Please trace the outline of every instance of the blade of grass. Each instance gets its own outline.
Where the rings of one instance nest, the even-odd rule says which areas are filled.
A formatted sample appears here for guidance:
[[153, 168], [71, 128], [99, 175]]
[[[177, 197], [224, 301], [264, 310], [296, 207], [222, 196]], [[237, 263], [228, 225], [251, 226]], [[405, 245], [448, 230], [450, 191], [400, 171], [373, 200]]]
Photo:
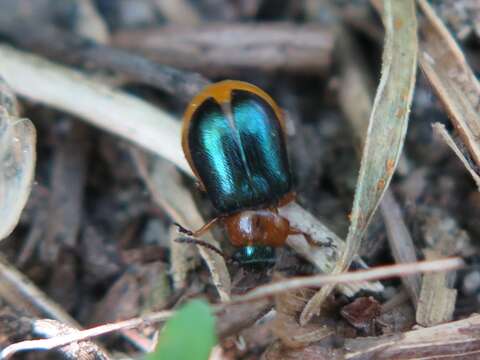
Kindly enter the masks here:
[[[357, 143], [363, 144], [368, 130], [368, 117], [372, 110], [372, 99], [370, 95], [373, 89], [368, 69], [362, 55], [361, 49], [355, 46], [354, 39], [346, 28], [341, 33], [342, 41], [339, 45], [339, 52], [341, 63], [340, 105], [353, 131], [353, 136]], [[380, 209], [386, 228], [388, 241], [394, 260], [398, 263], [413, 262], [417, 261], [414, 243], [404, 220], [400, 209], [391, 190], [387, 189], [380, 204]], [[417, 273], [413, 275], [402, 277], [402, 282], [415, 306], [417, 303], [420, 290], [421, 278]], [[362, 147], [358, 145], [359, 155]]]
[[448, 132], [443, 124], [439, 123], [433, 123], [432, 127], [435, 133], [439, 135], [452, 150], [461, 161], [462, 163], [471, 175], [480, 191], [480, 177], [477, 173], [468, 155], [463, 152], [452, 137]]
[[[384, 21], [386, 31], [382, 65], [382, 74], [375, 98], [362, 157], [361, 165], [351, 213], [351, 221], [346, 241], [346, 248], [332, 273], [339, 273], [345, 271], [349, 266], [359, 247], [361, 241], [386, 189], [389, 185], [400, 156], [408, 124], [408, 119], [416, 75], [417, 49], [417, 27], [414, 0], [395, 1], [385, 0], [384, 5], [385, 12]], [[314, 315], [319, 313], [320, 306], [333, 289], [333, 284], [322, 288], [307, 304], [300, 317], [300, 323], [305, 325]]]

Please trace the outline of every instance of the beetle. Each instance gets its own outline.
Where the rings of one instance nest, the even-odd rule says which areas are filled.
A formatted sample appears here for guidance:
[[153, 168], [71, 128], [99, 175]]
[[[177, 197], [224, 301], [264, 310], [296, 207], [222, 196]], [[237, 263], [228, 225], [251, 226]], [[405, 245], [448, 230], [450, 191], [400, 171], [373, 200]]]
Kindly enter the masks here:
[[265, 92], [256, 86], [242, 81], [225, 80], [206, 87], [195, 96], [187, 107], [183, 119], [181, 142], [184, 154], [202, 190], [206, 192], [214, 207], [218, 212], [218, 216], [196, 231], [190, 231], [180, 226], [180, 231], [197, 238], [217, 223], [223, 223], [231, 243], [239, 248], [232, 257], [243, 265], [274, 264], [274, 247], [283, 246], [289, 235], [303, 233], [291, 227], [288, 220], [279, 214], [278, 208], [294, 200], [295, 196], [292, 187], [292, 175], [290, 170], [286, 147], [285, 125], [282, 112], [273, 99]]

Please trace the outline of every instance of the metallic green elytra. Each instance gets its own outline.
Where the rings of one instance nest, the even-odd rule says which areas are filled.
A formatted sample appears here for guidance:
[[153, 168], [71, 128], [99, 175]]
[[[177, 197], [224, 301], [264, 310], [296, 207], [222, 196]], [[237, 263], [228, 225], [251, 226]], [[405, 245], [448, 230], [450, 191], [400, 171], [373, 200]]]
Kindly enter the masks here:
[[282, 126], [275, 109], [261, 95], [241, 89], [231, 89], [227, 103], [213, 94], [198, 104], [189, 121], [187, 134], [183, 145], [189, 149], [187, 155], [215, 208], [222, 214], [232, 213], [242, 209], [252, 208], [275, 202], [291, 191], [291, 178]]
[[259, 269], [267, 268], [273, 266], [275, 263], [275, 251], [273, 247], [267, 246], [246, 246], [239, 249], [233, 254], [232, 258], [241, 265], [246, 268]]
[[[218, 217], [226, 227], [232, 245], [242, 247], [237, 254], [241, 263], [256, 264], [259, 260], [270, 262], [274, 253], [272, 246], [282, 246], [289, 234], [293, 233], [288, 221], [279, 215], [277, 208], [293, 200], [292, 181], [286, 148], [285, 128], [281, 111], [271, 97], [256, 86], [244, 82], [227, 80], [207, 86], [191, 102], [185, 112], [182, 131], [182, 147], [186, 158], [202, 188], [207, 194], [215, 208], [220, 213]], [[199, 235], [212, 225], [208, 224], [192, 235]]]

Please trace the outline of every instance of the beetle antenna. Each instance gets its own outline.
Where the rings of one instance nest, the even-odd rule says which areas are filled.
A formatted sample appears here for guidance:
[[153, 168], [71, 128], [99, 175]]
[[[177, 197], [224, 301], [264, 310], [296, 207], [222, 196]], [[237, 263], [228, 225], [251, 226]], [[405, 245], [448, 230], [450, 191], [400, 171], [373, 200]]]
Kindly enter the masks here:
[[194, 244], [200, 246], [202, 246], [216, 253], [221, 256], [225, 259], [227, 259], [227, 258], [223, 252], [215, 246], [205, 241], [188, 237], [179, 237], [181, 238], [177, 238], [173, 241], [180, 243], [190, 244]]
[[176, 222], [174, 222], [174, 225], [177, 226], [179, 232], [183, 234], [190, 235], [190, 236], [193, 235], [193, 232], [190, 230], [184, 227], [178, 223]]

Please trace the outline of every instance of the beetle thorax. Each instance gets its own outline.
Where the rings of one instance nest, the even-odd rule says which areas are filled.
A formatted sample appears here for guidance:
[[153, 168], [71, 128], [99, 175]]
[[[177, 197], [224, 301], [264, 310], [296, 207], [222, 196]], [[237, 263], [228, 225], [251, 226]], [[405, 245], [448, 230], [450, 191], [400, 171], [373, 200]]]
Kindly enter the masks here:
[[278, 214], [277, 209], [262, 209], [258, 210], [248, 210], [233, 214], [223, 219], [231, 242], [235, 246], [265, 245], [268, 246], [283, 246], [289, 234], [290, 227], [288, 220]]

